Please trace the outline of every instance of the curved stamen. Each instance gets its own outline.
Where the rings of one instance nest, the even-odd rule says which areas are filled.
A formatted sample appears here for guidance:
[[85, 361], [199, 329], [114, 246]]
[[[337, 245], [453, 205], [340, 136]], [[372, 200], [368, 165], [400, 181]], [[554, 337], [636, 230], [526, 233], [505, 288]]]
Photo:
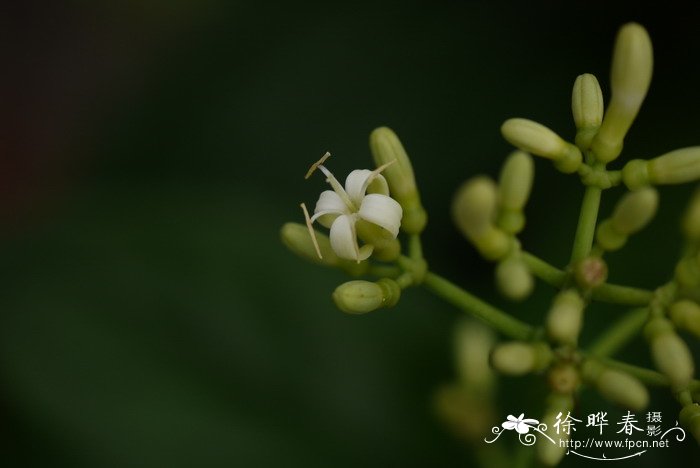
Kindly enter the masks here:
[[360, 193], [364, 196], [369, 185], [374, 179], [378, 175], [385, 169], [397, 161], [395, 158], [394, 160], [382, 165], [371, 172], [368, 176], [363, 185]]
[[301, 203], [301, 207], [303, 211], [306, 223], [308, 229], [314, 246], [317, 254], [320, 259], [323, 259], [316, 237], [315, 232], [312, 226], [312, 222], [309, 216], [308, 211], [304, 203]]
[[305, 176], [305, 179], [308, 179], [318, 167], [322, 164], [331, 156], [330, 152], [326, 152], [321, 158], [310, 167]]
[[344, 214], [343, 212], [336, 210], [325, 210], [315, 213], [312, 217], [311, 215], [310, 222], [312, 223], [322, 216], [329, 214], [335, 214], [340, 215]]

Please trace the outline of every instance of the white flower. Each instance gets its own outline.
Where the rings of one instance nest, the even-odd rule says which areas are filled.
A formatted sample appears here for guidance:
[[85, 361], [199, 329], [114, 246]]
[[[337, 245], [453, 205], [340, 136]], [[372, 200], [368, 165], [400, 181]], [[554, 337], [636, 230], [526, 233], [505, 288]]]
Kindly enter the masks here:
[[[322, 171], [333, 190], [327, 190], [321, 193], [315, 207], [313, 216], [309, 217], [305, 205], [302, 205], [310, 232], [315, 244], [316, 240], [311, 226], [313, 222], [317, 221], [324, 226], [330, 228], [330, 241], [333, 251], [341, 258], [359, 262], [368, 258], [375, 247], [369, 243], [359, 247], [357, 240], [356, 224], [360, 219], [382, 228], [395, 238], [398, 234], [403, 212], [400, 204], [389, 196], [388, 184], [380, 172], [390, 164], [386, 164], [372, 171], [366, 169], [353, 171], [347, 176], [344, 188], [323, 164], [331, 153], [326, 153], [319, 161], [312, 165], [306, 176], [307, 179], [317, 168]], [[316, 250], [320, 258], [320, 251]]]
[[519, 434], [527, 434], [532, 426], [536, 427], [539, 423], [539, 421], [534, 419], [524, 419], [524, 413], [522, 413], [516, 418], [511, 415], [507, 415], [507, 421], [502, 423], [502, 427], [507, 430], [511, 430], [515, 429]]

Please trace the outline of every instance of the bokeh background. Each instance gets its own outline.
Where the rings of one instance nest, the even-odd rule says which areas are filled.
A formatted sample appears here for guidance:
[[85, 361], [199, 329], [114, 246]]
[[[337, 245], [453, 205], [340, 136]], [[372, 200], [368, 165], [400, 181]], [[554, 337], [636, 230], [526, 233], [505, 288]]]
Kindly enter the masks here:
[[[570, 87], [578, 73], [591, 72], [599, 77], [607, 97], [610, 52], [617, 27], [630, 19], [645, 23], [654, 41], [656, 68], [650, 95], [627, 141], [624, 158], [647, 157], [700, 142], [700, 8], [670, 1], [645, 9], [626, 2], [481, 2], [473, 1], [243, 2], [216, 0], [27, 1], [3, 7], [2, 136], [0, 150], [1, 279], [0, 308], [0, 450], [3, 466], [53, 467], [184, 467], [471, 466], [473, 454], [440, 425], [430, 407], [435, 386], [454, 379], [451, 331], [461, 314], [420, 290], [409, 290], [396, 308], [360, 317], [346, 316], [334, 308], [329, 293], [346, 277], [300, 261], [282, 248], [277, 235], [283, 222], [302, 219], [298, 203], [312, 204], [323, 186], [321, 179], [302, 180], [308, 165], [326, 150], [333, 152], [332, 168], [339, 174], [370, 165], [367, 136], [376, 125], [394, 127], [411, 153], [430, 222], [423, 241], [432, 268], [533, 323], [543, 318], [552, 290], [541, 284], [527, 304], [511, 305], [493, 294], [492, 270], [452, 228], [447, 212], [452, 194], [464, 179], [479, 172], [495, 175], [509, 148], [497, 131], [504, 118], [530, 117], [571, 138]], [[692, 187], [663, 188], [660, 213], [653, 225], [610, 258], [611, 280], [653, 288], [669, 277], [681, 246], [677, 220]], [[524, 246], [557, 265], [566, 263], [582, 193], [579, 185], [538, 160], [536, 185], [528, 210]], [[536, 411], [543, 388], [537, 379], [511, 379], [501, 389], [503, 414]], [[693, 440], [671, 449], [652, 451], [633, 462], [639, 467], [699, 455]], [[588, 313], [587, 333], [604, 324], [621, 309], [597, 306]], [[678, 409], [665, 392], [654, 392], [652, 405], [672, 421]], [[622, 354], [644, 363], [644, 348], [632, 346]], [[608, 213], [621, 190], [607, 196], [602, 213]], [[568, 457], [565, 466], [588, 465]]]

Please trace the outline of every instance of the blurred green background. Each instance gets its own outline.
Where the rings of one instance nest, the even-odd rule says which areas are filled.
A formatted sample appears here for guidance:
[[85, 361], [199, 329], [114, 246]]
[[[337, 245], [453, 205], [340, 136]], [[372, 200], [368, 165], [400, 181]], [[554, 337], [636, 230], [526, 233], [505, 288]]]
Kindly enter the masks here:
[[[360, 317], [346, 316], [334, 308], [329, 293], [346, 277], [300, 261], [282, 247], [277, 234], [284, 221], [301, 221], [300, 201], [313, 204], [324, 183], [302, 180], [308, 165], [328, 149], [335, 155], [330, 166], [339, 175], [370, 164], [367, 137], [376, 125], [394, 127], [412, 156], [430, 222], [424, 237], [426, 255], [433, 269], [534, 323], [542, 319], [552, 292], [543, 284], [525, 305], [511, 305], [493, 294], [492, 270], [454, 230], [447, 214], [451, 196], [461, 181], [479, 172], [495, 175], [510, 147], [499, 137], [499, 125], [510, 116], [529, 117], [571, 138], [570, 88], [577, 74], [591, 72], [599, 77], [607, 98], [610, 52], [617, 27], [630, 19], [644, 23], [654, 40], [656, 67], [649, 98], [627, 140], [624, 157], [651, 157], [675, 148], [700, 143], [700, 44], [698, 7], [668, 2], [643, 9], [627, 2], [579, 1], [569, 2], [383, 1], [369, 2], [101, 1], [29, 2], [7, 5], [2, 29], [6, 44], [0, 207], [3, 222], [0, 309], [0, 446], [3, 466], [105, 467], [470, 466], [473, 457], [433, 416], [429, 403], [434, 387], [454, 378], [450, 336], [459, 313], [421, 290], [409, 290], [396, 308]], [[612, 281], [653, 288], [670, 276], [681, 245], [676, 222], [692, 187], [664, 188], [656, 222], [609, 259]], [[535, 192], [528, 207], [524, 246], [557, 265], [566, 263], [582, 192], [579, 185], [538, 160]], [[503, 416], [536, 407], [526, 399], [543, 392], [536, 379], [511, 379], [502, 393]], [[652, 451], [633, 462], [639, 467], [699, 454], [692, 440], [677, 448]], [[599, 306], [589, 312], [587, 333], [606, 323], [619, 309]], [[656, 392], [651, 405], [672, 421], [678, 409], [665, 392]], [[613, 190], [604, 201], [602, 214], [608, 213], [621, 190]], [[647, 360], [645, 352], [632, 346], [626, 357]], [[587, 465], [569, 456], [563, 466]]]

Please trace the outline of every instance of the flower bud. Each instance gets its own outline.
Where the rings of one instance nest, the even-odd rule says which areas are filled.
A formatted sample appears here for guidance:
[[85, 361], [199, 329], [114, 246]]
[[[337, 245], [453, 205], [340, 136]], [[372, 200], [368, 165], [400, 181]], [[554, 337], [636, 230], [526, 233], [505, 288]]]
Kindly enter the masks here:
[[519, 211], [523, 209], [529, 197], [533, 182], [534, 176], [534, 164], [530, 155], [521, 151], [513, 151], [506, 160], [502, 168], [499, 179], [498, 190], [498, 200], [501, 208], [512, 211]]
[[492, 367], [503, 374], [516, 376], [543, 370], [549, 365], [552, 359], [552, 355], [551, 351], [547, 345], [543, 343], [508, 342], [504, 344], [498, 345], [491, 354], [491, 363]]
[[303, 259], [320, 265], [339, 268], [354, 276], [358, 276], [364, 274], [369, 266], [367, 262], [359, 263], [342, 259], [337, 256], [331, 247], [329, 237], [322, 233], [315, 231], [315, 235], [322, 258], [319, 257], [310, 234], [306, 225], [291, 222], [283, 225], [280, 231], [280, 236], [283, 243], [288, 249]]
[[647, 165], [648, 161], [639, 159], [634, 159], [625, 164], [622, 170], [622, 180], [629, 190], [636, 190], [646, 186], [651, 183]]
[[686, 330], [691, 333], [700, 338], [700, 305], [692, 301], [685, 299], [676, 302], [669, 307], [669, 316], [675, 326], [681, 329]]
[[619, 249], [624, 246], [627, 241], [628, 236], [620, 233], [613, 228], [612, 220], [608, 219], [600, 223], [596, 231], [596, 242], [604, 251], [614, 251]]
[[561, 292], [555, 297], [547, 317], [545, 327], [548, 335], [550, 339], [559, 344], [576, 345], [582, 325], [583, 315], [585, 304], [577, 291], [573, 289], [569, 289]]
[[650, 182], [654, 184], [679, 184], [694, 181], [700, 179], [700, 146], [696, 146], [675, 150], [650, 160], [647, 163], [647, 169], [649, 176]]
[[495, 375], [489, 364], [489, 357], [495, 338], [490, 328], [472, 320], [464, 320], [456, 327], [454, 337], [454, 344], [457, 372], [460, 383], [466, 388], [483, 395], [489, 394], [493, 388]]
[[640, 411], [647, 407], [649, 400], [649, 394], [647, 388], [636, 378], [624, 372], [607, 367], [594, 360], [588, 359], [582, 367], [583, 378], [586, 383], [596, 388], [599, 393], [607, 400], [613, 403], [634, 411]]
[[679, 422], [690, 432], [699, 445], [700, 443], [700, 405], [693, 403], [683, 407], [679, 415]]
[[658, 193], [654, 188], [648, 187], [636, 191], [627, 193], [623, 197], [617, 204], [611, 218], [612, 226], [614, 230], [621, 234], [628, 236], [637, 232], [643, 228], [652, 219], [656, 212], [658, 205]]
[[499, 289], [503, 295], [510, 299], [518, 301], [522, 300], [529, 296], [533, 289], [534, 285], [534, 280], [527, 266], [521, 259], [516, 256], [512, 256], [500, 262], [497, 267], [495, 272], [496, 282]]
[[347, 282], [338, 286], [332, 295], [333, 300], [338, 308], [343, 311], [352, 314], [363, 314], [384, 307], [393, 307], [398, 301], [401, 293], [401, 289], [396, 282], [388, 278], [384, 278], [376, 282], [372, 282], [361, 280], [356, 280]]
[[682, 222], [682, 229], [683, 233], [688, 240], [695, 242], [700, 241], [700, 190], [696, 190], [691, 199], [684, 215]]
[[686, 257], [680, 259], [675, 268], [675, 279], [682, 287], [689, 288], [694, 288], [700, 286], [700, 265], [696, 256]]
[[413, 169], [409, 158], [396, 134], [390, 129], [386, 127], [379, 127], [370, 134], [370, 149], [377, 167], [397, 161], [384, 169], [383, 174], [388, 183], [392, 197], [399, 202], [403, 210], [401, 226], [404, 231], [410, 234], [419, 234], [424, 229], [427, 222], [427, 214], [421, 203], [420, 197], [416, 184]]
[[582, 154], [576, 146], [565, 141], [550, 129], [536, 122], [527, 119], [517, 118], [512, 118], [503, 123], [501, 127], [501, 133], [506, 140], [523, 151], [552, 160], [557, 168], [564, 173], [574, 173], [582, 163]]
[[452, 212], [454, 220], [458, 227], [465, 235], [471, 239], [478, 238], [492, 226], [495, 217], [497, 205], [497, 189], [495, 183], [489, 178], [485, 176], [477, 176], [464, 183], [458, 190], [453, 201]]
[[565, 418], [574, 408], [574, 403], [572, 395], [565, 395], [557, 393], [551, 393], [547, 399], [544, 415], [539, 422], [546, 424], [545, 434], [556, 442], [553, 444], [548, 441], [543, 441], [536, 445], [537, 455], [539, 462], [545, 466], [555, 466], [559, 464], [561, 460], [567, 452], [566, 442], [560, 442], [569, 440], [570, 436], [566, 431], [561, 430], [557, 431], [555, 424], [559, 415], [560, 420]]
[[603, 95], [598, 80], [594, 75], [586, 73], [578, 76], [575, 81], [572, 93], [572, 111], [574, 120], [577, 128], [576, 143], [581, 149], [588, 149], [602, 121], [604, 110]]
[[672, 324], [669, 320], [662, 318], [656, 318], [651, 321], [645, 326], [644, 333], [650, 345], [652, 357], [656, 366], [659, 371], [667, 376], [672, 387], [678, 389], [685, 388], [692, 379], [694, 371], [694, 365], [692, 356], [686, 344], [675, 332]]
[[613, 54], [611, 78], [612, 97], [601, 126], [592, 143], [591, 148], [599, 161], [606, 163], [612, 161], [618, 157], [622, 149], [624, 138], [635, 118], [647, 93], [650, 84], [653, 66], [653, 54], [651, 41], [646, 31], [641, 25], [634, 23], [628, 23], [622, 27], [618, 33]]
[[491, 261], [496, 261], [505, 257], [511, 251], [511, 239], [505, 232], [492, 226], [490, 226], [485, 232], [481, 233], [479, 237], [472, 240], [473, 244], [484, 258]]

